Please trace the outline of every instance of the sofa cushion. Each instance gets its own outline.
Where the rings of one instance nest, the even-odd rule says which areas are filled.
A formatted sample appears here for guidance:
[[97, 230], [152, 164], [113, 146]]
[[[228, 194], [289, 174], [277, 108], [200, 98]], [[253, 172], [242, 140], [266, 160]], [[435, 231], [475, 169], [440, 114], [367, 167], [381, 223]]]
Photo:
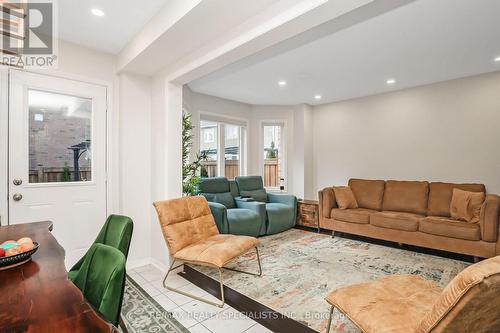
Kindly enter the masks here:
[[357, 203], [360, 208], [364, 208], [376, 210], [382, 210], [382, 203], [384, 194], [385, 180], [376, 180], [354, 179], [350, 179], [348, 184], [352, 191], [356, 199]]
[[466, 268], [457, 275], [446, 287], [438, 298], [433, 302], [433, 306], [424, 317], [419, 326], [414, 332], [472, 332], [476, 333], [481, 332], [500, 332], [500, 316], [498, 316], [498, 310], [500, 307], [500, 299], [498, 296], [500, 293], [500, 256], [496, 256], [482, 261]]
[[336, 289], [326, 297], [326, 301], [345, 314], [365, 333], [404, 333], [415, 332], [422, 319], [432, 308], [442, 291], [438, 285], [419, 276], [413, 275], [390, 275], [374, 281], [350, 285]]
[[334, 187], [333, 189], [334, 191], [337, 204], [340, 209], [349, 209], [358, 208], [358, 205], [353, 193], [349, 186], [344, 186], [342, 187]]
[[428, 192], [428, 182], [424, 181], [398, 181], [390, 180], [386, 182], [383, 203], [383, 211], [389, 211], [408, 212], [418, 214], [425, 214], [427, 210]]
[[485, 193], [481, 192], [475, 192], [465, 191], [458, 189], [453, 189], [452, 200], [450, 206], [450, 213], [452, 218], [472, 223], [478, 223], [479, 221], [481, 209], [485, 199]]
[[210, 202], [214, 202], [219, 203], [223, 205], [228, 209], [234, 208], [236, 207], [234, 201], [234, 199], [230, 192], [226, 192], [224, 193], [199, 193], [202, 195]]
[[380, 227], [400, 230], [409, 231], [418, 231], [419, 220], [425, 216], [412, 213], [383, 211], [375, 213], [370, 216], [370, 224]]
[[267, 227], [266, 234], [275, 234], [286, 230], [292, 228], [295, 224], [295, 208], [281, 203], [266, 203], [267, 223]]
[[199, 192], [208, 193], [219, 193], [230, 192], [230, 184], [227, 178], [223, 177], [211, 177], [207, 178], [201, 178], [200, 182], [198, 186], [198, 190]]
[[460, 184], [437, 182], [433, 182], [429, 184], [429, 188], [428, 215], [450, 217], [450, 206], [452, 197], [453, 189], [456, 188], [467, 191], [476, 192], [486, 192], [484, 184]]
[[263, 189], [260, 189], [256, 190], [240, 190], [240, 195], [244, 197], [250, 197], [257, 201], [262, 202], [267, 202], [267, 192]]
[[345, 222], [349, 222], [363, 224], [368, 224], [370, 220], [370, 215], [377, 212], [377, 211], [369, 209], [362, 208], [352, 209], [344, 209], [334, 208], [331, 212], [332, 218], [341, 221]]
[[261, 228], [262, 222], [261, 216], [255, 211], [249, 209], [237, 208], [232, 209], [227, 209], [227, 216], [229, 228], [228, 233], [236, 235], [245, 235], [258, 236]]
[[478, 224], [473, 224], [446, 218], [444, 217], [428, 216], [428, 217], [421, 219], [419, 223], [419, 231], [430, 234], [454, 238], [468, 240], [481, 240], [481, 235], [480, 228]]

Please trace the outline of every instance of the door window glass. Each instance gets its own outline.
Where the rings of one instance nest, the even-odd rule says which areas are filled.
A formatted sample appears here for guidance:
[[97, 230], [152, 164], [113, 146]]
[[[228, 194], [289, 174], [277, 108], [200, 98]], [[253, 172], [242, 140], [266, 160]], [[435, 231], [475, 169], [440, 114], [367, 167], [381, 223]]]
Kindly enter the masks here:
[[29, 183], [71, 182], [92, 181], [92, 155], [91, 136], [92, 100], [85, 98], [37, 90], [28, 90], [29, 121]]

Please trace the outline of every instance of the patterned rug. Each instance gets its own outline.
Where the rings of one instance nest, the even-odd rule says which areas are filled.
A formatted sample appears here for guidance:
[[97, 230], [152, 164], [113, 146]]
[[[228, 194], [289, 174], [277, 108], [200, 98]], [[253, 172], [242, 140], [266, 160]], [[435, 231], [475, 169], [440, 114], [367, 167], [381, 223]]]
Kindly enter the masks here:
[[[261, 238], [260, 250], [263, 272], [262, 278], [224, 270], [224, 283], [229, 287], [279, 312], [305, 324], [317, 331], [325, 332], [329, 308], [324, 298], [330, 291], [339, 287], [372, 280], [390, 274], [415, 274], [431, 280], [444, 287], [449, 281], [469, 264], [461, 261], [445, 258], [338, 237], [332, 239], [330, 236], [297, 229], [292, 229], [283, 233]], [[331, 332], [359, 332], [351, 322], [340, 313], [334, 312]], [[236, 260], [231, 266], [246, 270], [257, 271], [255, 252], [252, 251]], [[217, 271], [210, 268], [202, 268], [196, 265], [195, 269], [217, 280]]]
[[131, 278], [127, 276], [124, 296], [121, 313], [129, 333], [150, 332], [163, 332], [188, 333], [189, 331], [176, 320], [171, 313], [166, 311], [150, 296]]

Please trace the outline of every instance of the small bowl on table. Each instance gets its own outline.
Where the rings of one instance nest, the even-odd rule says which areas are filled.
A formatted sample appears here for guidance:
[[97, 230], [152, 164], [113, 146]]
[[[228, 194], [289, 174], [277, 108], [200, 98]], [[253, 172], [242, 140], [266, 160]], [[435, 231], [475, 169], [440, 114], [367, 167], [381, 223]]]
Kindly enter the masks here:
[[34, 242], [33, 241], [33, 246], [30, 250], [13, 255], [8, 256], [0, 257], [0, 270], [3, 270], [15, 267], [23, 264], [31, 260], [33, 254], [38, 250], [39, 244], [40, 243]]

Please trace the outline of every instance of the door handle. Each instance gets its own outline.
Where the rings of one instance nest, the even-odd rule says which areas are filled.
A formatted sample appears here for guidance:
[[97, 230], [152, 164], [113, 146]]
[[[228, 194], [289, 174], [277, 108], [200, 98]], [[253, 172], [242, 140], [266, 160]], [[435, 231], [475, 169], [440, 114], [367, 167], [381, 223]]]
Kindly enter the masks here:
[[23, 194], [17, 193], [13, 195], [13, 199], [14, 201], [18, 201], [22, 200], [23, 196], [21, 195]]

